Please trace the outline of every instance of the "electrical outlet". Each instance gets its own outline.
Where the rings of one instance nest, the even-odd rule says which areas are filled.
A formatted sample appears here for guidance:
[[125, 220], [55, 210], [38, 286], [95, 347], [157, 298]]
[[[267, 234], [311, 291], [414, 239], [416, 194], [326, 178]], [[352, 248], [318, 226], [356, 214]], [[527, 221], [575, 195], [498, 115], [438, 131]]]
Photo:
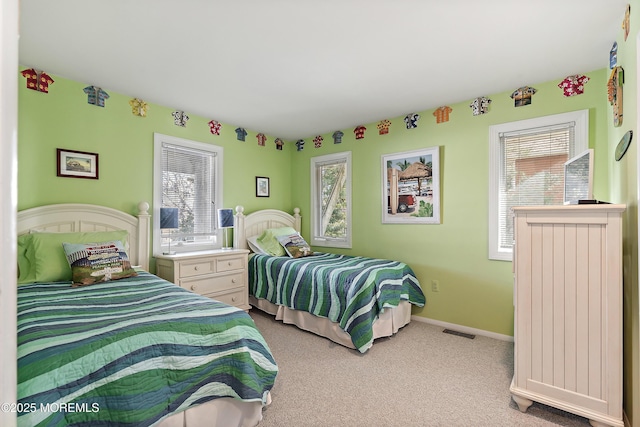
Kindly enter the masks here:
[[439, 282], [438, 280], [432, 280], [431, 283], [431, 288], [432, 292], [438, 292], [440, 291], [440, 287]]

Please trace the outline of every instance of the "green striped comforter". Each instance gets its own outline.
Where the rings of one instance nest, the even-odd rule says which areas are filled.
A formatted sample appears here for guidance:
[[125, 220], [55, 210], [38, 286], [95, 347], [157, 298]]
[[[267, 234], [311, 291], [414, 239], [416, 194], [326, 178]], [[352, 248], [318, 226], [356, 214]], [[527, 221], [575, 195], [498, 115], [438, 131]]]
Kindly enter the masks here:
[[373, 344], [373, 323], [386, 307], [396, 307], [401, 300], [407, 300], [414, 305], [421, 306], [425, 305], [425, 297], [414, 273], [409, 266], [401, 262], [379, 259], [323, 253], [316, 253], [315, 255], [301, 258], [277, 257], [254, 254], [249, 261], [249, 271], [250, 293], [258, 298], [265, 299], [275, 304], [325, 317], [336, 323], [349, 334], [355, 347], [363, 353]]
[[141, 270], [136, 277], [84, 287], [72, 288], [69, 283], [49, 283], [21, 285], [18, 291], [18, 426], [25, 426], [115, 426], [148, 426], [173, 413], [181, 412], [191, 406], [221, 397], [232, 397], [245, 401], [265, 401], [268, 391], [272, 388], [277, 372], [277, 367], [269, 348], [248, 314], [234, 307], [197, 295]]

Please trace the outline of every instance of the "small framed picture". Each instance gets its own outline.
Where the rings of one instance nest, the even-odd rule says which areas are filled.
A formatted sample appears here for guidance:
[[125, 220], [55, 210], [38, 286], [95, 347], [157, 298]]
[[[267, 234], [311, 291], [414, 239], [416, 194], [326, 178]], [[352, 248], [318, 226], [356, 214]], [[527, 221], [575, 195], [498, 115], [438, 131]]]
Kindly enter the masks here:
[[269, 178], [267, 177], [260, 177], [256, 176], [256, 197], [269, 197]]
[[61, 149], [57, 149], [57, 176], [62, 177], [93, 179], [98, 179], [98, 153], [93, 153]]

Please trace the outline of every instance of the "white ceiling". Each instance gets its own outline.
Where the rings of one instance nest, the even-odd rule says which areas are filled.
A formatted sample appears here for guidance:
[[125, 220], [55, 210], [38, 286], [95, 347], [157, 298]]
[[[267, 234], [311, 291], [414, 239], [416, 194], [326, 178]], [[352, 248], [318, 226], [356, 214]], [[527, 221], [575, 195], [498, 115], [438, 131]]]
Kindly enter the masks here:
[[451, 104], [606, 67], [613, 42], [620, 33], [627, 0], [160, 0], [21, 0], [19, 64], [165, 106], [284, 139], [299, 139]]

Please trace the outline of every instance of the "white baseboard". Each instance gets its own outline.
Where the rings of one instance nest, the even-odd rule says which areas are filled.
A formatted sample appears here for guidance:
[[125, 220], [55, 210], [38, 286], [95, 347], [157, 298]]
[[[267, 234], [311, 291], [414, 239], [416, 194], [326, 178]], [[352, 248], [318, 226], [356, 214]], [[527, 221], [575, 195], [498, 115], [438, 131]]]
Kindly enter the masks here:
[[411, 315], [411, 320], [430, 324], [448, 329], [471, 334], [483, 336], [503, 341], [514, 342], [513, 336], [505, 335], [483, 330], [455, 324], [441, 321], [420, 316]]

